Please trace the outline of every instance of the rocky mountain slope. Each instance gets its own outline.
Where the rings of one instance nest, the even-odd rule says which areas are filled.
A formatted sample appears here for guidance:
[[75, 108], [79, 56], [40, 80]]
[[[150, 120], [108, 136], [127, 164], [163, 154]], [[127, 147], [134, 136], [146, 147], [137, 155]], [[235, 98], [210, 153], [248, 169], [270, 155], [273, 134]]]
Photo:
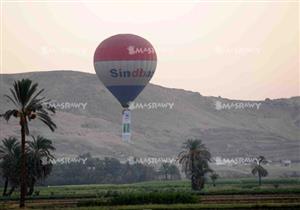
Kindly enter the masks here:
[[[22, 78], [29, 78], [39, 83], [40, 87], [46, 89], [44, 95], [54, 100], [57, 107], [57, 113], [52, 117], [59, 128], [53, 133], [40, 123], [35, 122], [31, 123], [31, 135], [43, 135], [53, 140], [57, 149], [57, 156], [72, 156], [88, 152], [98, 156], [112, 156], [125, 159], [129, 156], [146, 157], [169, 157], [177, 155], [181, 148], [182, 143], [185, 139], [197, 137], [202, 139], [214, 156], [231, 157], [244, 157], [262, 155], [274, 160], [285, 159], [299, 160], [300, 147], [300, 97], [259, 101], [247, 101], [231, 100], [218, 97], [211, 97], [203, 96], [198, 93], [184, 90], [167, 88], [152, 84], [148, 85], [136, 100], [135, 105], [139, 103], [146, 105], [143, 109], [139, 108], [132, 111], [132, 143], [128, 144], [121, 141], [121, 108], [117, 101], [105, 88], [94, 74], [70, 71], [51, 71], [47, 72], [40, 72], [16, 74], [2, 74], [0, 82], [0, 113], [4, 112], [9, 106], [8, 101], [2, 96], [10, 90], [14, 80]], [[10, 135], [19, 136], [20, 131], [17, 120], [13, 119], [7, 123], [1, 118], [0, 123], [0, 135], [1, 139]], [[154, 108], [151, 103], [174, 103], [174, 107]]]

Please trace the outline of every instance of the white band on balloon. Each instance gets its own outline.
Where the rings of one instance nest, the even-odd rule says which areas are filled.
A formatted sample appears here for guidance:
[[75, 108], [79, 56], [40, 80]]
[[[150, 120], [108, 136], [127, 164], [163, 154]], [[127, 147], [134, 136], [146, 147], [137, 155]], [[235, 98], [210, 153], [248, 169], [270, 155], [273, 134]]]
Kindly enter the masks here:
[[121, 61], [97, 61], [94, 63], [96, 72], [99, 78], [104, 84], [106, 86], [132, 85], [143, 86], [147, 85], [154, 73], [157, 65], [157, 61], [151, 60], [136, 60], [132, 61], [125, 60]]

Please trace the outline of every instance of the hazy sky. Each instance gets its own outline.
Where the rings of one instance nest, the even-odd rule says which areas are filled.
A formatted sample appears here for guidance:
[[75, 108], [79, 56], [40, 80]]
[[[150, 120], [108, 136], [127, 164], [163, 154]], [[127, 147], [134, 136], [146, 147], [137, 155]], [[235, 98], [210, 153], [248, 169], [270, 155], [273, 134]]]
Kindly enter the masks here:
[[91, 1], [77, 3], [73, 2], [35, 2], [25, 1], [21, 2], [6, 1], [2, 3], [2, 69], [2, 73], [9, 73], [33, 71], [68, 70], [74, 70], [94, 73], [93, 62], [94, 50], [102, 40], [112, 35], [120, 33], [133, 33], [144, 37], [152, 43], [158, 55], [158, 65], [155, 75], [150, 82], [164, 86], [196, 91], [204, 95], [220, 96], [235, 99], [258, 99], [286, 97], [299, 95], [299, 5], [298, 1], [280, 2], [261, 2], [257, 1], [233, 3], [228, 1], [210, 3], [206, 2], [186, 3], [178, 1], [174, 3], [155, 3], [139, 1], [120, 1], [116, 2], [110, 1], [103, 2]]

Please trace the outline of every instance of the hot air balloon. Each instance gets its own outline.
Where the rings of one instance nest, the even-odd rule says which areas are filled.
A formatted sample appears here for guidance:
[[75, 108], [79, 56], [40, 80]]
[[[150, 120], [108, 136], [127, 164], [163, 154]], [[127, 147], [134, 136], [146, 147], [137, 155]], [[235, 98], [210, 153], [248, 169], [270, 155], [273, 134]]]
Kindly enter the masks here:
[[139, 36], [131, 34], [119, 34], [110, 37], [101, 42], [97, 48], [94, 55], [94, 67], [97, 75], [104, 85], [116, 98], [124, 109], [123, 111], [122, 128], [122, 137], [123, 141], [130, 141], [131, 137], [130, 127], [131, 121], [131, 113], [129, 109], [129, 105], [141, 92], [149, 82], [155, 71], [157, 63], [157, 58], [155, 50], [149, 41]]

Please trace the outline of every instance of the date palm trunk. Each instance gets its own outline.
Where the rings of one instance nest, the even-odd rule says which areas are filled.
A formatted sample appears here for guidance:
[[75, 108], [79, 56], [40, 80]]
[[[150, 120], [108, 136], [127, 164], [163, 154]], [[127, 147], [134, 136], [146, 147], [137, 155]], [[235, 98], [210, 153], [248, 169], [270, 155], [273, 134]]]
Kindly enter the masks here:
[[5, 177], [5, 181], [4, 185], [3, 194], [1, 195], [6, 196], [7, 194], [8, 180], [8, 179], [9, 178]]
[[20, 208], [24, 208], [25, 206], [25, 198], [27, 189], [26, 184], [26, 162], [25, 145], [25, 120], [22, 116], [20, 121], [21, 127], [21, 166], [20, 183], [20, 202], [19, 204]]
[[195, 171], [196, 171], [194, 163], [194, 159], [192, 156], [191, 161], [191, 170], [192, 168], [191, 173], [191, 181], [192, 189], [194, 190], [198, 190], [198, 185], [197, 180], [198, 182], [197, 177]]
[[196, 175], [192, 174], [191, 179], [191, 183], [193, 191], [194, 190], [198, 190], [198, 186], [197, 179]]

